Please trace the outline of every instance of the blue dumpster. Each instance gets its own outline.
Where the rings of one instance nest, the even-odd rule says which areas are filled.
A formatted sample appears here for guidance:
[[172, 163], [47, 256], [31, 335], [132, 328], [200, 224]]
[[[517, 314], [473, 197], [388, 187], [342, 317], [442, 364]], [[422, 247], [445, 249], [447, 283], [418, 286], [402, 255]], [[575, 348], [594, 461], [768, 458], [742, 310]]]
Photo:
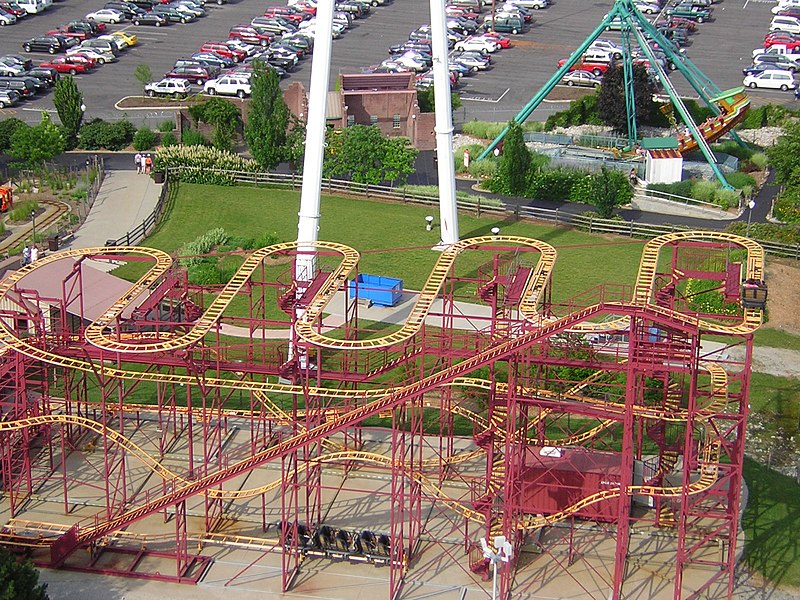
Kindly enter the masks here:
[[368, 301], [372, 304], [384, 306], [394, 306], [400, 301], [402, 294], [403, 281], [399, 279], [367, 274], [360, 274], [353, 280], [349, 281], [349, 297]]

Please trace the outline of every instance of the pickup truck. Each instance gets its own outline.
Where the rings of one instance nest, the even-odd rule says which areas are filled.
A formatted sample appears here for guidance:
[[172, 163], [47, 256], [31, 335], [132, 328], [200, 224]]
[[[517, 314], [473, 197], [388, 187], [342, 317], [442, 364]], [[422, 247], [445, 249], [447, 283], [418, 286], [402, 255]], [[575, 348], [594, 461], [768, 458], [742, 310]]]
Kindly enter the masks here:
[[758, 48], [753, 50], [752, 55], [754, 59], [758, 56], [767, 55], [785, 56], [790, 59], [796, 61], [800, 61], [800, 46], [790, 46], [786, 44], [774, 44], [765, 48]]
[[665, 11], [668, 16], [680, 17], [692, 20], [698, 23], [702, 23], [709, 20], [711, 16], [711, 12], [707, 9], [692, 6], [691, 8], [687, 7], [677, 7], [669, 9]]

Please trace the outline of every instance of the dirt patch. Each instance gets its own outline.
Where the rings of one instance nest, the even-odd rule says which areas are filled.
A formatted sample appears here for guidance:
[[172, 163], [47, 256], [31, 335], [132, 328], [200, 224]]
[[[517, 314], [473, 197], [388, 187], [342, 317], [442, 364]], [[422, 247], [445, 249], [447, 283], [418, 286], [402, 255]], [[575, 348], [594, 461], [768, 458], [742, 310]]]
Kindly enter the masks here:
[[769, 290], [767, 309], [769, 327], [784, 330], [790, 333], [800, 334], [800, 312], [797, 308], [797, 285], [800, 280], [800, 263], [790, 261], [783, 259], [776, 259], [772, 258], [767, 261], [766, 273]]
[[551, 102], [556, 101], [563, 101], [563, 102], [575, 100], [584, 96], [590, 95], [595, 93], [595, 88], [584, 87], [556, 86], [547, 96], [546, 100]]

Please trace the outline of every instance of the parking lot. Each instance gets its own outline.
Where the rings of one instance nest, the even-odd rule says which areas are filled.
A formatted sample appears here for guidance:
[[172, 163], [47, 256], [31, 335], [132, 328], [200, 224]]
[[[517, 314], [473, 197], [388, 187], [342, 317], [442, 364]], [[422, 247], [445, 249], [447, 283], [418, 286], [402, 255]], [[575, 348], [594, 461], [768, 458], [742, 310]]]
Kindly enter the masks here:
[[[497, 52], [493, 69], [463, 79], [460, 91], [464, 105], [455, 116], [457, 121], [474, 119], [504, 121], [513, 117], [555, 70], [557, 59], [568, 56], [609, 10], [612, 1], [556, 0], [549, 8], [535, 12], [536, 23], [528, 32], [513, 37], [514, 47]], [[265, 6], [283, 4], [277, 0], [262, 2], [240, 0], [223, 6], [208, 3], [209, 16], [192, 23], [159, 28], [125, 24], [108, 26], [110, 30], [131, 30], [138, 36], [140, 45], [123, 53], [118, 63], [103, 66], [92, 73], [75, 77], [85, 97], [87, 117], [118, 118], [124, 114], [137, 124], [145, 121], [154, 126], [171, 114], [155, 110], [117, 111], [113, 105], [124, 96], [141, 94], [140, 85], [133, 75], [136, 65], [148, 64], [157, 78], [171, 68], [176, 58], [190, 55], [206, 40], [225, 39], [231, 26], [249, 21], [263, 12]], [[722, 90], [742, 84], [742, 67], [750, 63], [752, 48], [760, 47], [769, 24], [773, 3], [756, 0], [725, 0], [715, 6], [714, 19], [699, 26], [687, 51], [688, 55]], [[368, 17], [358, 20], [333, 46], [331, 87], [338, 72], [357, 72], [388, 57], [388, 46], [402, 42], [411, 30], [428, 21], [429, 3], [425, 0], [395, 0], [387, 5], [374, 9]], [[54, 3], [47, 12], [26, 19], [0, 31], [0, 53], [22, 53], [21, 42], [104, 6], [104, 0], [66, 0]], [[13, 115], [28, 121], [36, 121], [40, 110], [52, 110], [52, 93], [10, 109], [0, 110], [0, 117]], [[752, 94], [758, 101], [796, 103], [789, 92], [758, 90]], [[312, 62], [308, 59], [301, 62], [282, 85], [299, 80], [308, 86]], [[541, 119], [564, 106], [559, 102], [545, 102], [532, 116]], [[678, 90], [690, 96], [696, 95], [678, 73], [671, 75]], [[35, 62], [45, 61], [47, 54], [32, 54]]]

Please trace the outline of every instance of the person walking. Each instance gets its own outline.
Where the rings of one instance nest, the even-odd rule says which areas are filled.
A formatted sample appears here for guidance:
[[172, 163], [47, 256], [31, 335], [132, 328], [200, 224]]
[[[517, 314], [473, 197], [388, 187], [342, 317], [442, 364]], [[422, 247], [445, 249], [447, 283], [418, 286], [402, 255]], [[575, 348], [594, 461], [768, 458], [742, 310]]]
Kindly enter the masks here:
[[23, 248], [22, 253], [22, 266], [24, 266], [30, 263], [31, 261], [31, 250], [30, 245], [27, 245]]
[[137, 152], [134, 157], [134, 161], [136, 169], [138, 174], [142, 174], [142, 154]]
[[30, 262], [32, 263], [38, 260], [39, 256], [39, 250], [37, 246], [33, 245], [30, 251]]
[[152, 158], [150, 154], [145, 155], [145, 172], [146, 174], [150, 174], [152, 170], [152, 167], [153, 163]]

